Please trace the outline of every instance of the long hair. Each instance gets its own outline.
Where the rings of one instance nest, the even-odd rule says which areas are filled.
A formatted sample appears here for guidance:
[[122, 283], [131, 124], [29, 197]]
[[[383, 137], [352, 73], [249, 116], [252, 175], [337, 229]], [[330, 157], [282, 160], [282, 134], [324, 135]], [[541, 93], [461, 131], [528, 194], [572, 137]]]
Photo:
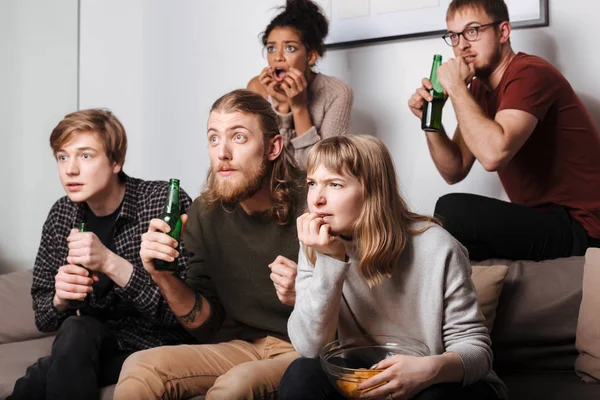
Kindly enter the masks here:
[[[282, 226], [294, 221], [296, 209], [300, 206], [295, 202], [303, 188], [303, 182], [302, 173], [297, 166], [288, 149], [284, 146], [281, 153], [276, 160], [272, 161], [267, 171], [270, 171], [269, 184], [269, 190], [271, 201], [271, 206], [267, 213], [268, 216], [272, 217]], [[218, 111], [228, 113], [238, 112], [256, 116], [259, 120], [263, 135], [263, 142], [266, 149], [270, 140], [279, 134], [279, 120], [270, 103], [260, 95], [251, 91], [243, 89], [238, 89], [224, 95], [215, 101], [209, 112]], [[202, 196], [209, 208], [220, 201], [213, 189], [214, 176], [210, 168]]]
[[[308, 157], [307, 168], [309, 175], [321, 166], [332, 172], [342, 175], [350, 175], [361, 182], [363, 203], [361, 212], [353, 227], [353, 241], [356, 245], [359, 259], [359, 267], [369, 286], [372, 287], [382, 282], [384, 277], [389, 277], [405, 248], [410, 237], [422, 233], [428, 229], [432, 222], [438, 222], [433, 218], [411, 212], [400, 193], [392, 157], [386, 146], [377, 138], [364, 135], [333, 136], [318, 142], [311, 150]], [[422, 229], [414, 230], [409, 226], [416, 221], [423, 221], [429, 223]], [[309, 249], [306, 256], [315, 265], [315, 252]]]

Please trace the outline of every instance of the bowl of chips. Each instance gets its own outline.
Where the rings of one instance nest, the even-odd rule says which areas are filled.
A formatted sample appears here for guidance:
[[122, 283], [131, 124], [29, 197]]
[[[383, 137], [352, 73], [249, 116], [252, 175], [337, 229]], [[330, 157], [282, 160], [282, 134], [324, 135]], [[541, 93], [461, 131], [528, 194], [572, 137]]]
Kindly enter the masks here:
[[356, 388], [363, 382], [383, 371], [376, 368], [377, 364], [384, 359], [397, 355], [424, 356], [429, 355], [429, 349], [425, 344], [415, 339], [404, 337], [377, 335], [342, 338], [331, 342], [324, 346], [320, 353], [320, 363], [329, 380], [339, 393], [348, 398], [359, 398], [362, 393], [374, 389], [376, 386], [360, 391]]

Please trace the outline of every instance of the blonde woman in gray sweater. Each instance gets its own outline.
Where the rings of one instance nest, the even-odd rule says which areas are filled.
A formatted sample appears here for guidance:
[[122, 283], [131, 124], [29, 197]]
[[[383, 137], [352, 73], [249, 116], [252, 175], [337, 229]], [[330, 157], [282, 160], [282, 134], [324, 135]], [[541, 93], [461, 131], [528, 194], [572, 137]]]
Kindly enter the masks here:
[[301, 168], [306, 169], [306, 158], [311, 147], [323, 138], [345, 134], [348, 129], [353, 99], [351, 88], [339, 79], [312, 71], [313, 67], [325, 51], [324, 40], [328, 32], [328, 21], [316, 4], [309, 0], [288, 0], [283, 11], [270, 22], [262, 36], [262, 41], [266, 51], [268, 66], [248, 83], [248, 89], [258, 93], [271, 102], [281, 121], [281, 133], [288, 148]]
[[320, 350], [337, 335], [340, 339], [363, 334], [405, 336], [421, 341], [428, 346], [431, 355], [422, 357], [396, 355], [379, 362], [376, 368], [383, 371], [359, 385], [358, 390], [363, 391], [361, 398], [386, 399], [463, 399], [494, 400], [507, 398], [505, 386], [492, 370], [491, 341], [478, 306], [467, 251], [431, 218], [410, 212], [399, 191], [391, 154], [380, 140], [367, 136], [342, 136], [323, 140], [314, 146], [308, 158], [308, 212], [297, 219], [298, 236], [301, 244], [296, 282], [296, 304], [288, 323], [288, 333], [295, 348], [303, 357], [290, 365], [281, 382], [280, 399], [342, 398], [328, 381], [317, 359]]

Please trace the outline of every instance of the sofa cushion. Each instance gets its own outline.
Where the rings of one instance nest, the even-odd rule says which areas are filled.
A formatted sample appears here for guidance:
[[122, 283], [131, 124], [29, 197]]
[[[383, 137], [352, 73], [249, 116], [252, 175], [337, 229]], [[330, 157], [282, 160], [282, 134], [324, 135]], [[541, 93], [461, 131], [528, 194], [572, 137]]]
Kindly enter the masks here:
[[17, 379], [25, 375], [27, 367], [35, 363], [38, 359], [49, 355], [54, 338], [53, 336], [33, 340], [10, 343], [0, 344], [0, 399], [4, 399], [11, 394]]
[[583, 296], [580, 308], [577, 328], [576, 345], [580, 353], [576, 360], [575, 367], [577, 373], [584, 381], [589, 382], [600, 381], [600, 248], [591, 248], [586, 251], [583, 281]]
[[35, 324], [34, 313], [32, 305], [32, 300], [30, 292], [32, 283], [32, 270], [26, 270], [0, 275], [0, 303], [2, 306], [2, 311], [0, 314], [0, 344], [42, 338], [53, 334], [39, 332]]
[[572, 371], [577, 353], [575, 346], [575, 337], [578, 316], [582, 295], [582, 285], [584, 257], [570, 257], [553, 260], [547, 260], [542, 262], [489, 260], [477, 263], [481, 265], [508, 265], [510, 269], [505, 279], [497, 310], [492, 337], [495, 361], [494, 368], [498, 371], [549, 370]]
[[505, 265], [498, 265], [486, 266], [474, 265], [472, 268], [472, 279], [475, 287], [479, 305], [485, 318], [485, 325], [491, 334], [496, 314], [496, 310], [505, 278], [510, 268]]
[[596, 400], [600, 399], [600, 385], [588, 385], [582, 382], [574, 372], [547, 372], [530, 373], [524, 372], [516, 374], [501, 375], [500, 377], [507, 386], [510, 400], [535, 400], [539, 399], [548, 400]]

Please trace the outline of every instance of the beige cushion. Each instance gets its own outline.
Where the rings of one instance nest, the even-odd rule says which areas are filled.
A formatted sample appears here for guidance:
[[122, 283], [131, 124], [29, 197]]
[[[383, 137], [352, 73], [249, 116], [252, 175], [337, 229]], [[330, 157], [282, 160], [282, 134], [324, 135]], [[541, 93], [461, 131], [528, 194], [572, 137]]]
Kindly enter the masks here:
[[576, 346], [579, 352], [575, 365], [576, 372], [585, 382], [596, 382], [600, 381], [600, 248], [591, 248], [586, 251], [583, 280], [583, 291], [582, 300], [579, 313], [576, 336]]
[[496, 310], [503, 285], [504, 279], [509, 271], [509, 267], [505, 265], [482, 266], [474, 265], [472, 268], [472, 279], [475, 286], [479, 306], [485, 318], [485, 325], [491, 334], [496, 314]]
[[2, 310], [0, 313], [0, 344], [42, 338], [50, 334], [39, 332], [35, 324], [34, 313], [32, 305], [31, 289], [32, 281], [32, 270], [26, 270], [0, 275], [0, 303]]
[[575, 344], [575, 338], [578, 315], [582, 297], [582, 282], [585, 257], [569, 257], [538, 262], [530, 261], [487, 260], [476, 264], [483, 265], [509, 265], [509, 272], [505, 279], [497, 310], [492, 336], [494, 355], [494, 371], [502, 373], [530, 370], [534, 371], [546, 370], [574, 372], [574, 363], [578, 354]]
[[0, 399], [3, 399], [13, 392], [14, 385], [17, 379], [25, 375], [26, 369], [40, 358], [50, 355], [52, 343], [55, 337], [47, 337], [41, 339], [2, 344], [0, 346]]

